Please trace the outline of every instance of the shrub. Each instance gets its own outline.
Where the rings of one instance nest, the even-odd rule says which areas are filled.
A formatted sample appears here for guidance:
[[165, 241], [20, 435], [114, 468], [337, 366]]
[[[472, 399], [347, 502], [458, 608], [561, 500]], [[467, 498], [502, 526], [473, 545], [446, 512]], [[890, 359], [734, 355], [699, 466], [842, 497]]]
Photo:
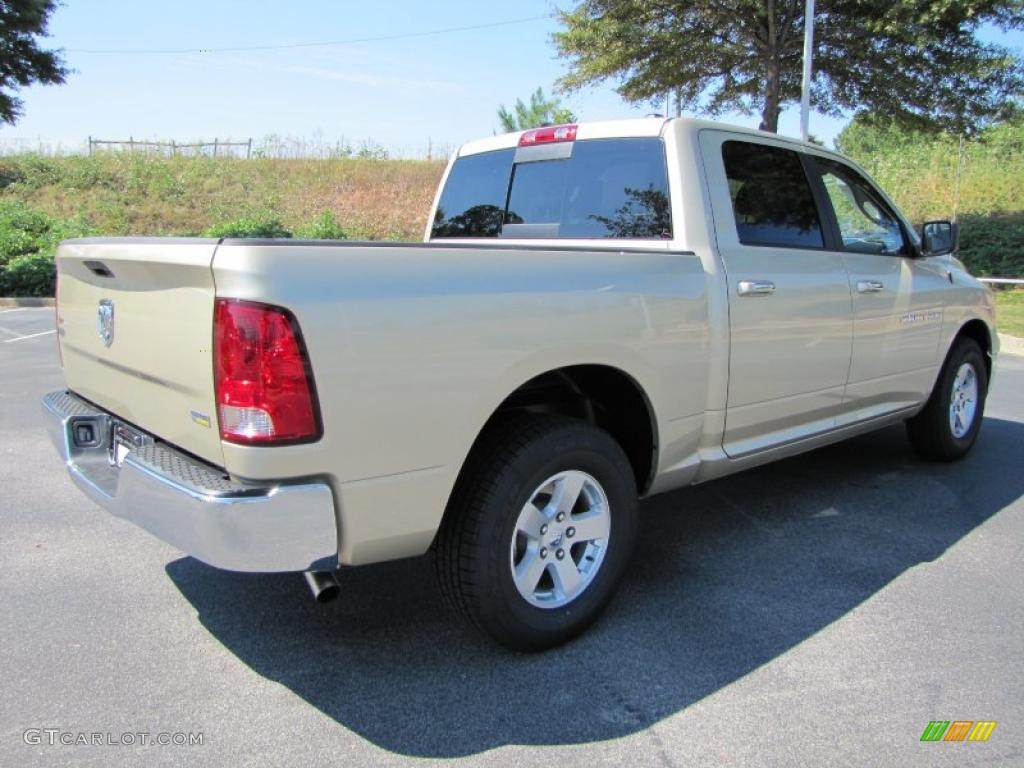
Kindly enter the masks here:
[[33, 253], [16, 257], [0, 268], [0, 296], [18, 296], [49, 297], [54, 295], [56, 270], [53, 253]]
[[212, 226], [203, 231], [203, 235], [207, 237], [248, 238], [292, 238], [292, 233], [284, 227], [277, 218], [246, 217]]
[[33, 154], [27, 154], [10, 158], [17, 176], [15, 181], [26, 188], [35, 189], [52, 185], [59, 185], [64, 175], [62, 169], [64, 164], [62, 159], [49, 157]]
[[309, 224], [297, 230], [297, 235], [303, 238], [314, 239], [337, 240], [347, 239], [348, 235], [331, 211], [324, 211]]
[[20, 182], [24, 180], [24, 174], [20, 167], [14, 164], [0, 160], [0, 190], [12, 184]]
[[961, 217], [960, 251], [959, 256], [972, 273], [979, 276], [1018, 278], [1024, 277], [1024, 253], [1021, 246], [1024, 241], [1024, 212], [1007, 214], [977, 215], [965, 215]]
[[68, 238], [91, 234], [91, 228], [80, 218], [61, 221], [19, 201], [5, 200], [0, 202], [0, 296], [52, 296], [54, 280], [54, 253], [60, 241]]
[[45, 249], [53, 243], [53, 232], [56, 226], [56, 221], [46, 214], [18, 201], [1, 201], [0, 206], [0, 265], [5, 264], [15, 257], [37, 252]]

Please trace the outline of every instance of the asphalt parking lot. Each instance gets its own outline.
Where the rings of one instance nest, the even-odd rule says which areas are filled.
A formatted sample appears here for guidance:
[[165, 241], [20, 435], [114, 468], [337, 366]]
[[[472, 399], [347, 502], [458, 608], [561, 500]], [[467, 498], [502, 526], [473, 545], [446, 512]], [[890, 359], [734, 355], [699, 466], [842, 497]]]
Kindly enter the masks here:
[[[936, 466], [916, 459], [898, 427], [643, 504], [642, 535], [629, 577], [604, 619], [579, 641], [546, 654], [521, 657], [494, 647], [445, 613], [426, 559], [345, 571], [339, 601], [317, 607], [299, 575], [235, 575], [207, 567], [94, 506], [68, 481], [43, 431], [37, 401], [61, 384], [50, 308], [0, 312], [0, 682], [0, 765], [399, 765], [417, 758], [458, 758], [484, 765], [947, 766], [1024, 764], [1024, 356], [1001, 359], [979, 444], [963, 463]], [[931, 720], [994, 720], [998, 723], [987, 743], [918, 741]], [[121, 742], [125, 734], [200, 733], [202, 745], [76, 744], [79, 732]], [[72, 735], [51, 745], [43, 728]]]

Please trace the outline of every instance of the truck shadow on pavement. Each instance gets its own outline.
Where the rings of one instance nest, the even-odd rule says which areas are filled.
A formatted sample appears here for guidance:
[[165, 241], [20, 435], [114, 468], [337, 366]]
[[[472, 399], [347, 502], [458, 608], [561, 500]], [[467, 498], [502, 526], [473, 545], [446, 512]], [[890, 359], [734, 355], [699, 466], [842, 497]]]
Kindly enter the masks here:
[[987, 418], [973, 455], [957, 464], [929, 464], [913, 457], [901, 428], [892, 428], [705, 485], [654, 498], [642, 503], [641, 532], [631, 571], [607, 613], [585, 636], [567, 646], [539, 655], [510, 654], [478, 636], [443, 608], [428, 558], [342, 571], [342, 596], [332, 604], [317, 607], [299, 575], [244, 575], [218, 571], [187, 557], [168, 564], [166, 571], [212, 635], [254, 672], [283, 685], [346, 728], [381, 747], [401, 754], [428, 757], [460, 757], [508, 744], [555, 745], [606, 740], [635, 733], [734, 682], [835, 622], [909, 569], [939, 557], [965, 535], [1024, 493], [1024, 424]]

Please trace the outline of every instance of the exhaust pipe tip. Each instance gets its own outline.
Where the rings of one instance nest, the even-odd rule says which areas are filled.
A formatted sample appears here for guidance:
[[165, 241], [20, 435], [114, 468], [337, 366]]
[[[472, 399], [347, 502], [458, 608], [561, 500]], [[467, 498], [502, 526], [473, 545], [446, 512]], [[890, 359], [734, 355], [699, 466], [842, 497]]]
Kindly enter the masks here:
[[340, 586], [333, 571], [305, 571], [303, 574], [315, 601], [320, 604], [328, 603], [336, 599], [340, 593]]

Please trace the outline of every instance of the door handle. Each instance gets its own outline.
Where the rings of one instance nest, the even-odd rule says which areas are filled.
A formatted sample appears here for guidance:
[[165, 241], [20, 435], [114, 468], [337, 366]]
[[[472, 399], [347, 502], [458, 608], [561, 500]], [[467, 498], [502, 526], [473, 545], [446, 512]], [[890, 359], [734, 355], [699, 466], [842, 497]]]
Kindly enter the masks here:
[[884, 290], [884, 285], [882, 282], [873, 280], [862, 280], [857, 282], [857, 289], [859, 293], [874, 293]]
[[775, 292], [775, 285], [772, 281], [762, 280], [751, 281], [749, 280], [743, 280], [738, 282], [737, 288], [739, 296], [749, 296], [770, 295]]

